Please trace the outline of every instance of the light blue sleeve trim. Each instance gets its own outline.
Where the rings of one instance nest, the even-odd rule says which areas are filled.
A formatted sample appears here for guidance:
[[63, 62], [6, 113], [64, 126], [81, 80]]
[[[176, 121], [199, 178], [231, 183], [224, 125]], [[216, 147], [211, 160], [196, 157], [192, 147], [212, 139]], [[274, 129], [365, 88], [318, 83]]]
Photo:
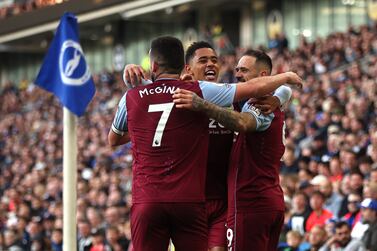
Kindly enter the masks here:
[[242, 111], [243, 112], [248, 113], [252, 115], [256, 120], [256, 131], [264, 131], [268, 129], [271, 124], [271, 123], [275, 116], [274, 113], [271, 113], [267, 115], [262, 114], [259, 109], [250, 104], [247, 103], [243, 106]]
[[282, 106], [286, 104], [290, 99], [292, 94], [292, 92], [291, 88], [283, 85], [276, 90], [273, 96], [276, 96], [278, 98], [280, 102], [280, 106]]
[[126, 98], [126, 96], [127, 92], [126, 92], [120, 101], [118, 105], [118, 108], [112, 124], [112, 128], [115, 133], [120, 134], [128, 131], [127, 118]]
[[233, 104], [236, 90], [236, 84], [220, 84], [204, 81], [198, 81], [200, 87], [203, 94], [203, 98], [208, 101], [215, 104], [223, 107], [227, 107]]

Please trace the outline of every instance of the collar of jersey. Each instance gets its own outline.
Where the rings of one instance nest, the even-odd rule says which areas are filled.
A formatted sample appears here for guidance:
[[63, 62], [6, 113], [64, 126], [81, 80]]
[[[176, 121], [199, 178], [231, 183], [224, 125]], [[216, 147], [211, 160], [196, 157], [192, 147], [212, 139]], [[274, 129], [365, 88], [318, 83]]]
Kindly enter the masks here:
[[155, 81], [155, 82], [160, 81], [173, 80], [178, 80], [180, 79], [170, 78], [160, 78], [156, 80]]

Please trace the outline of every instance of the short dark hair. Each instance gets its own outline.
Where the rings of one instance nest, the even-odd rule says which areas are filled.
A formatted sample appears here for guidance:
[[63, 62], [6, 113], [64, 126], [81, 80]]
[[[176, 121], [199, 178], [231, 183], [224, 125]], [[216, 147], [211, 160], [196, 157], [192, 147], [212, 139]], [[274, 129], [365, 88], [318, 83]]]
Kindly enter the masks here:
[[215, 50], [208, 42], [204, 41], [197, 41], [199, 42], [194, 42], [187, 48], [185, 56], [185, 63], [188, 64], [189, 64], [189, 61], [194, 57], [196, 50], [203, 48], [208, 48], [213, 50], [214, 52]]
[[306, 202], [307, 202], [307, 195], [303, 192], [297, 191], [299, 192], [295, 192], [293, 195], [293, 197], [302, 196], [304, 197]]
[[53, 232], [60, 232], [58, 233], [63, 234], [63, 230], [60, 228], [55, 228], [54, 227]]
[[345, 226], [349, 227], [347, 228], [350, 229], [350, 225], [345, 221], [340, 221], [335, 224], [335, 229], [339, 229]]
[[162, 68], [165, 73], [176, 74], [180, 74], [184, 67], [184, 51], [182, 43], [179, 39], [171, 36], [161, 36], [152, 40], [151, 45], [151, 58]]
[[311, 194], [311, 198], [315, 196], [319, 196], [320, 197], [324, 200], [326, 199], [325, 195], [321, 192], [319, 191], [315, 191]]
[[243, 56], [250, 56], [256, 58], [256, 63], [261, 64], [263, 64], [268, 67], [268, 69], [270, 72], [271, 74], [272, 68], [272, 61], [269, 55], [268, 55], [264, 52], [260, 50], [256, 50], [250, 49], [243, 54]]

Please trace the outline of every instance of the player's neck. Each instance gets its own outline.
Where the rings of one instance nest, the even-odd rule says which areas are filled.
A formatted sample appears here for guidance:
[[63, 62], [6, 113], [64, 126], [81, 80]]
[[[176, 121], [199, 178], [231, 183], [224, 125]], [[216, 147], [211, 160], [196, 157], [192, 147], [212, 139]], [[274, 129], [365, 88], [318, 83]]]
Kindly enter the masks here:
[[165, 78], [174, 79], [180, 79], [180, 75], [178, 74], [162, 73], [158, 74], [156, 74], [154, 81], [161, 79], [167, 79]]

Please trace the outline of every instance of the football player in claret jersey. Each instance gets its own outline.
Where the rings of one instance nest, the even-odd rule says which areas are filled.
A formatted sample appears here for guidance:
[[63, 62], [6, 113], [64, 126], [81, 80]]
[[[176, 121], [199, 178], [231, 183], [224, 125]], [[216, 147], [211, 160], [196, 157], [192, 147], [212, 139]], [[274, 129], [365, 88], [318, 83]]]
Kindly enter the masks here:
[[[227, 211], [227, 178], [229, 158], [233, 141], [233, 131], [229, 130], [213, 119], [209, 119], [209, 142], [207, 168], [206, 183], [206, 206], [208, 225], [208, 249], [211, 251], [221, 251], [226, 249], [227, 242], [226, 239], [226, 227], [225, 227]], [[195, 42], [189, 46], [186, 52], [185, 61], [186, 61], [184, 78], [190, 75], [190, 79], [199, 80], [205, 80], [211, 82], [217, 82], [219, 71], [219, 66], [217, 54], [211, 45], [203, 40], [199, 42]], [[125, 66], [124, 75], [124, 81], [130, 87], [137, 85], [137, 81], [147, 83], [143, 78], [145, 74], [141, 66], [132, 64]], [[289, 87], [281, 86], [275, 91], [276, 96], [264, 98], [263, 102], [271, 111], [286, 102], [286, 97], [289, 96], [291, 91]], [[230, 109], [236, 107], [239, 112], [239, 104], [233, 104]]]
[[[206, 205], [208, 225], [208, 247], [210, 251], [225, 251], [227, 246], [226, 231], [227, 201], [227, 179], [229, 160], [231, 150], [233, 142], [233, 131], [228, 129], [210, 117], [209, 122], [209, 142], [207, 166], [206, 185]], [[216, 82], [219, 74], [219, 64], [217, 54], [211, 45], [203, 40], [192, 44], [187, 48], [185, 56], [185, 72], [190, 75], [196, 80], [205, 80], [211, 82]], [[285, 97], [290, 95], [291, 91], [289, 87], [281, 86], [276, 91], [276, 96], [269, 105], [274, 106], [273, 110], [281, 104], [286, 103]], [[240, 111], [238, 103], [228, 108]]]
[[[228, 210], [227, 229], [228, 249], [234, 251], [252, 250], [265, 251], [276, 250], [279, 236], [284, 220], [284, 208], [283, 193], [279, 183], [279, 177], [280, 159], [284, 152], [284, 114], [281, 109], [277, 109], [269, 115], [265, 115], [251, 103], [245, 103], [241, 113], [222, 108], [205, 101], [189, 91], [180, 90], [174, 95], [177, 108], [187, 108], [203, 112], [223, 124], [225, 127], [239, 132], [233, 147], [228, 178]], [[236, 76], [240, 82], [249, 80], [256, 77], [270, 74], [272, 66], [270, 58], [264, 52], [249, 50], [240, 60], [236, 69]]]
[[132, 152], [134, 157], [132, 194], [133, 204], [131, 210], [131, 228], [133, 245], [135, 250], [142, 250], [166, 251], [170, 238], [178, 250], [207, 250], [207, 221], [204, 203], [205, 199], [205, 180], [208, 144], [208, 118], [201, 114], [190, 111], [184, 111], [176, 109], [172, 100], [172, 96], [175, 90], [181, 88], [190, 90], [207, 100], [221, 106], [230, 106], [233, 102], [253, 96], [263, 95], [272, 91], [284, 83], [301, 84], [301, 79], [295, 74], [290, 72], [270, 77], [265, 77], [239, 84], [220, 85], [202, 81], [186, 82], [179, 80], [180, 74], [184, 67], [183, 48], [181, 43], [178, 39], [171, 37], [160, 37], [152, 41], [150, 52], [151, 70], [153, 83], [147, 85], [134, 88], [126, 92], [119, 104], [109, 135], [109, 144], [114, 145], [122, 143], [128, 133], [132, 143]]
[[[233, 131], [229, 130], [210, 117], [208, 126], [209, 140], [206, 180], [206, 206], [208, 226], [208, 249], [211, 251], [225, 251], [226, 245], [226, 227], [225, 227], [227, 211], [227, 177], [229, 158], [233, 141]], [[185, 56], [185, 72], [191, 75], [196, 80], [205, 80], [211, 82], [217, 82], [220, 67], [217, 55], [215, 51], [209, 43], [201, 41], [192, 44], [187, 48]], [[233, 105], [228, 109], [234, 109], [235, 105]], [[236, 109], [239, 110], [237, 104]]]

